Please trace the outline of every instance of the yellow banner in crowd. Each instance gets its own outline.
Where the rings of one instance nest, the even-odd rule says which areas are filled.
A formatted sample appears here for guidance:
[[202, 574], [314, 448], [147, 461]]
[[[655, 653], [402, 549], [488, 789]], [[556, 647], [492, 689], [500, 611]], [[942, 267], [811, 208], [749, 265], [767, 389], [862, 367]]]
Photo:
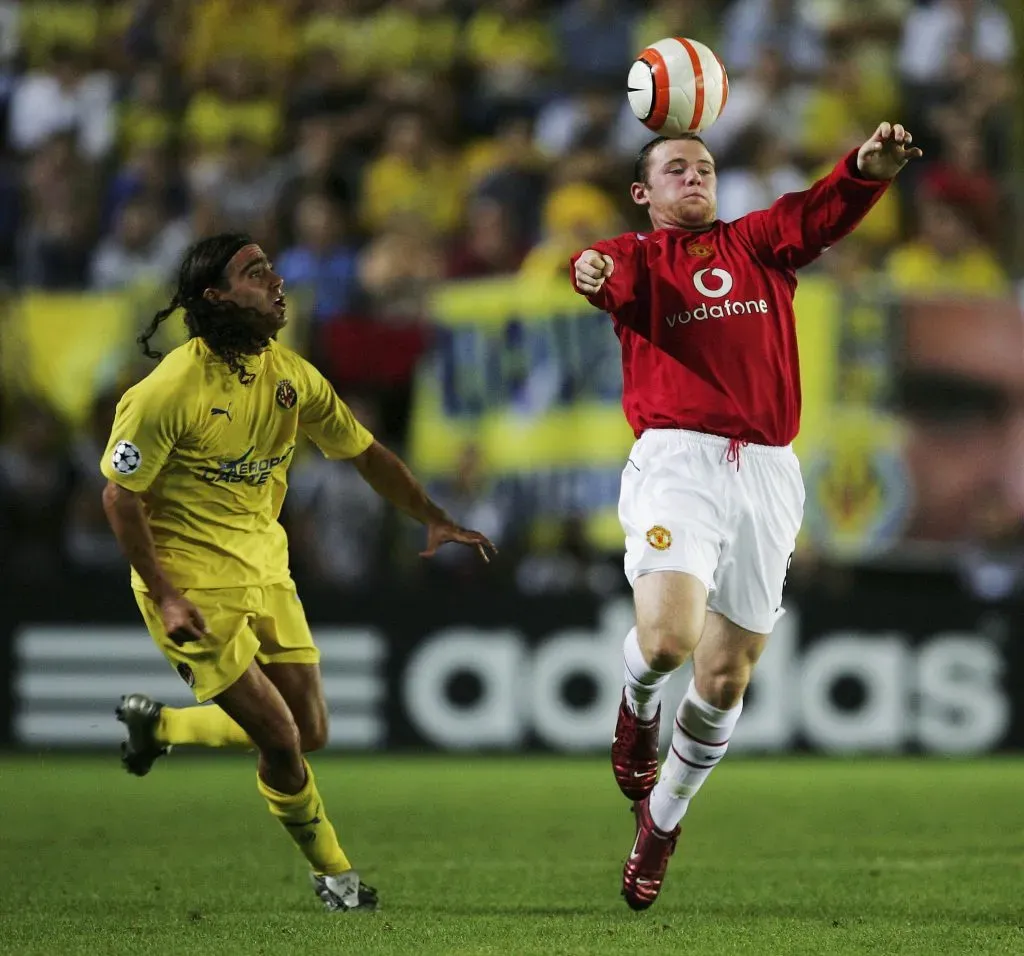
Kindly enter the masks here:
[[[0, 372], [6, 392], [38, 395], [50, 404], [60, 417], [73, 426], [83, 424], [95, 395], [108, 389], [122, 389], [150, 371], [155, 364], [143, 356], [135, 338], [148, 323], [155, 312], [165, 306], [169, 294], [164, 288], [144, 286], [118, 293], [66, 295], [46, 293], [30, 293], [6, 303], [0, 319]], [[289, 326], [282, 332], [281, 341], [293, 348], [301, 348], [306, 328], [303, 294], [291, 297]], [[157, 350], [167, 352], [187, 340], [181, 311], [167, 319], [152, 343]]]
[[437, 327], [437, 347], [418, 373], [410, 432], [412, 463], [427, 480], [443, 481], [455, 475], [459, 461], [470, 447], [479, 455], [496, 495], [513, 514], [536, 516], [542, 524], [573, 515], [583, 518], [595, 542], [613, 546], [621, 541], [616, 514], [619, 476], [634, 437], [621, 412], [621, 371], [618, 343], [607, 317], [591, 307], [563, 283], [552, 285], [509, 280], [450, 284], [435, 299], [432, 317]]

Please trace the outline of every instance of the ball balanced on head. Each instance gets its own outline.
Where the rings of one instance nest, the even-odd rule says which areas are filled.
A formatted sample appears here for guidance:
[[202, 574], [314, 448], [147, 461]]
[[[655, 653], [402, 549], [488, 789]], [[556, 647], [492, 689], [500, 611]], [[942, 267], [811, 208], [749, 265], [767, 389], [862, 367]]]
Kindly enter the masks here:
[[674, 137], [686, 132], [699, 132], [711, 126], [722, 113], [728, 98], [728, 77], [723, 63], [711, 49], [698, 41], [685, 38], [665, 38], [647, 47], [634, 62], [628, 74], [627, 82], [629, 103], [636, 117], [654, 132], [667, 137]]

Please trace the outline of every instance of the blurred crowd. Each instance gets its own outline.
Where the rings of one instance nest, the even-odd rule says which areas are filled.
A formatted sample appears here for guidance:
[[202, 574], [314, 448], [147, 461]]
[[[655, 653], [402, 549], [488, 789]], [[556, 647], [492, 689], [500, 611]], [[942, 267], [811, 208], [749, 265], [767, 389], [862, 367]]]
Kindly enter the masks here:
[[[719, 163], [719, 217], [731, 220], [813, 180], [884, 119], [899, 119], [913, 131], [927, 158], [901, 178], [852, 238], [841, 243], [820, 265], [846, 284], [884, 280], [902, 292], [999, 297], [1011, 293], [1014, 217], [1008, 215], [1016, 77], [1014, 32], [1006, 11], [992, 0], [491, 0], [81, 0], [0, 0], [0, 118], [6, 133], [0, 164], [0, 279], [9, 291], [110, 291], [166, 285], [191, 240], [222, 228], [249, 230], [271, 254], [290, 291], [302, 291], [308, 317], [306, 350], [380, 437], [402, 450], [412, 372], [431, 337], [425, 296], [446, 279], [518, 274], [540, 280], [563, 275], [570, 252], [643, 221], [627, 196], [633, 156], [651, 135], [628, 111], [623, 81], [631, 59], [647, 44], [670, 34], [698, 38], [719, 52], [731, 75], [728, 108], [706, 138]], [[0, 565], [32, 575], [68, 566], [101, 571], [123, 567], [100, 511], [98, 461], [126, 370], [99, 387], [91, 418], [75, 435], [35, 395], [0, 394]], [[307, 457], [294, 466], [287, 513], [297, 573], [334, 585], [361, 584], [416, 546], [352, 471]], [[548, 548], [517, 540], [517, 518], [487, 491], [487, 471], [468, 448], [458, 477], [437, 493], [462, 519], [492, 535], [503, 548], [507, 570], [525, 590], [607, 589], [615, 557], [593, 554], [572, 519]], [[443, 557], [434, 574], [472, 575], [464, 554]]]

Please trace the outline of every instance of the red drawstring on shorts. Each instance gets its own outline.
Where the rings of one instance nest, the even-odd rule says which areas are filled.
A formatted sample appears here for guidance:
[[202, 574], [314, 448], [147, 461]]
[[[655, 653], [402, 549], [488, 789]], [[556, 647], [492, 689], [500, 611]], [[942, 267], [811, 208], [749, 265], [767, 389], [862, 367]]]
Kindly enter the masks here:
[[749, 445], [748, 441], [741, 440], [733, 438], [729, 440], [728, 450], [726, 457], [726, 461], [730, 463], [735, 463], [737, 472], [740, 467], [740, 448]]

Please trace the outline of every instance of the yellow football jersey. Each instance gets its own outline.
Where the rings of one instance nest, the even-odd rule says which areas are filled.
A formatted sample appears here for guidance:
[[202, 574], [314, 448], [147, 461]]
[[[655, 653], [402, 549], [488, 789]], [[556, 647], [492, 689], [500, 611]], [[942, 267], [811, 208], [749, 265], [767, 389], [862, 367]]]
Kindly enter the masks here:
[[[355, 458], [371, 445], [374, 438], [354, 417], [323, 376], [305, 359], [275, 342], [248, 365], [256, 380], [244, 386], [211, 351], [202, 339], [196, 338], [169, 353], [151, 374], [127, 391], [119, 402], [110, 439], [101, 462], [102, 473], [116, 484], [143, 495], [158, 557], [176, 588], [232, 588], [269, 585], [290, 579], [286, 535], [278, 520], [287, 487], [287, 474], [300, 430], [330, 459]], [[132, 587], [145, 591], [144, 583], [133, 569]]]

